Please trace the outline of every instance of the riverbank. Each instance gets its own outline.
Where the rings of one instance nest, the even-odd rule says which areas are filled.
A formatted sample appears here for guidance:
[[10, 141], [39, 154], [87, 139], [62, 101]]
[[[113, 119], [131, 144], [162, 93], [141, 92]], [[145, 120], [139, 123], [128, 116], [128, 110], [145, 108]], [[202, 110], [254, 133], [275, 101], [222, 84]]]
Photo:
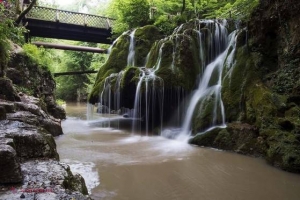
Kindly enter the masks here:
[[49, 199], [90, 199], [84, 180], [80, 174], [72, 173], [69, 166], [59, 161], [59, 155], [57, 152], [54, 137], [63, 134], [61, 124], [61, 120], [53, 117], [41, 109], [39, 99], [24, 94], [20, 94], [20, 101], [16, 102], [4, 100], [0, 100], [1, 115], [0, 126], [0, 157], [1, 161], [0, 166], [0, 199], [5, 199], [9, 200], [23, 198], [30, 200]]
[[7, 61], [0, 71], [0, 168], [0, 199], [5, 199], [9, 200], [22, 198], [27, 200], [62, 199], [90, 199], [84, 180], [79, 174], [72, 173], [69, 166], [59, 161], [59, 156], [54, 138], [63, 134], [61, 124], [61, 120], [66, 118], [66, 114], [64, 109], [57, 105], [55, 95], [55, 82], [48, 68], [40, 64], [30, 56], [20, 47], [12, 42], [7, 42], [10, 44], [9, 51], [9, 56], [5, 54]]

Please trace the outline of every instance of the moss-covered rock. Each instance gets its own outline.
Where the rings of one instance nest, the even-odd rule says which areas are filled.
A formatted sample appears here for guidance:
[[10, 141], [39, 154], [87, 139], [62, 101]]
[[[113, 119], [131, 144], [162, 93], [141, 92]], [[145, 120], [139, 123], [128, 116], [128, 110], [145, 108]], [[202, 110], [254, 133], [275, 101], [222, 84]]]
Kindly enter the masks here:
[[[129, 51], [130, 39], [129, 33], [127, 32], [120, 36], [116, 41], [112, 47], [110, 55], [107, 61], [100, 69], [97, 75], [92, 91], [89, 95], [89, 103], [95, 103], [98, 101], [100, 92], [103, 90], [105, 79], [114, 73], [119, 73], [127, 67], [127, 59]], [[154, 26], [147, 26], [140, 28], [136, 29], [135, 34], [135, 52], [136, 67], [140, 67], [145, 65], [146, 58], [149, 51], [153, 43], [158, 39], [162, 37], [158, 29]]]
[[258, 127], [243, 123], [231, 123], [225, 128], [216, 128], [208, 131], [202, 134], [196, 136], [190, 140], [190, 143], [202, 146], [207, 146], [226, 150], [230, 150], [234, 151], [238, 153], [249, 155], [263, 156], [267, 147], [266, 144], [265, 138], [259, 135]]
[[74, 191], [78, 191], [83, 194], [86, 195], [88, 195], [88, 191], [86, 186], [85, 181], [81, 175], [79, 174], [73, 174], [71, 171], [69, 166], [67, 165], [61, 165], [65, 170], [67, 173], [67, 177], [66, 175], [63, 181], [63, 185], [65, 189], [69, 189]]
[[[8, 79], [10, 79], [15, 88], [16, 89], [10, 88], [9, 91], [15, 91], [15, 96], [19, 93], [21, 95], [24, 93], [33, 96], [37, 98], [41, 101], [42, 108], [47, 112], [55, 117], [62, 119], [66, 119], [66, 114], [56, 103], [54, 94], [55, 90], [56, 84], [49, 69], [45, 66], [42, 66], [35, 61], [24, 53], [21, 48], [15, 45], [14, 50], [11, 51], [10, 59], [7, 66], [7, 70], [6, 75]], [[19, 101], [20, 97], [16, 97], [14, 98]], [[5, 98], [9, 100], [14, 101], [14, 99], [10, 98], [11, 99]], [[1, 92], [4, 93], [5, 90]]]
[[268, 132], [269, 136], [267, 142], [269, 147], [267, 150], [266, 154], [266, 158], [270, 163], [283, 169], [289, 171], [296, 172], [300, 173], [300, 144], [298, 136], [289, 132], [278, 130], [274, 129], [276, 130], [267, 130], [264, 132]]

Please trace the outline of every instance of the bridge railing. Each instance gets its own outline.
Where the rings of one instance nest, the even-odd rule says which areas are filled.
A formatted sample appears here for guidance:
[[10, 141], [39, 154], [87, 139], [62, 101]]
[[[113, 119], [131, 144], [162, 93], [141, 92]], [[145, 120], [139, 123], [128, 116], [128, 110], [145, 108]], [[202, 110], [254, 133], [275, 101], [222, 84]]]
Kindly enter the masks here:
[[80, 13], [50, 8], [38, 6], [34, 6], [29, 12], [26, 16], [28, 18], [37, 19], [46, 21], [50, 21], [64, 23], [78, 25], [86, 26], [91, 27], [108, 29], [112, 27], [114, 20], [114, 19], [109, 18], [95, 15]]

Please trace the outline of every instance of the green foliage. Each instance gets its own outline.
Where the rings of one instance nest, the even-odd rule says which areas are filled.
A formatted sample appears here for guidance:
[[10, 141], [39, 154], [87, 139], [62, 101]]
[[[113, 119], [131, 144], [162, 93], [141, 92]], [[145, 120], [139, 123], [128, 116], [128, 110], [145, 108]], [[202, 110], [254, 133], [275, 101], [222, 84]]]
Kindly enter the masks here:
[[7, 63], [9, 59], [10, 42], [8, 41], [10, 40], [16, 43], [20, 43], [23, 38], [22, 34], [24, 31], [23, 27], [15, 27], [14, 25], [14, 21], [15, 11], [13, 6], [11, 6], [12, 1], [8, 1], [8, 2], [5, 7], [4, 3], [0, 3], [0, 77], [4, 76], [5, 74], [5, 70]]
[[149, 14], [150, 6], [147, 0], [113, 0], [109, 7], [108, 12], [108, 14], [112, 17], [117, 19], [113, 28], [114, 33], [119, 34], [129, 29], [130, 29], [149, 24]]
[[253, 10], [258, 4], [259, 1], [257, 0], [237, 0], [233, 1], [229, 1], [229, 2], [224, 1], [220, 3], [222, 4], [215, 4], [215, 9], [211, 10], [210, 12], [206, 14], [206, 18], [226, 18], [243, 19], [247, 20], [249, 16]]
[[56, 103], [61, 106], [65, 105], [66, 103], [67, 102], [61, 99], [56, 99]]
[[168, 19], [170, 18], [166, 15], [162, 15], [158, 17], [154, 24], [154, 25], [158, 27], [161, 32], [167, 35], [170, 35], [174, 29], [177, 25], [175, 22], [175, 21]]
[[53, 61], [54, 58], [51, 53], [47, 50], [43, 48], [38, 48], [37, 46], [30, 44], [26, 44], [22, 47], [23, 49], [25, 54], [34, 62], [35, 62], [44, 67], [47, 67], [51, 65]]
[[111, 4], [109, 5], [107, 14], [116, 19], [117, 19], [113, 27], [114, 34], [119, 35], [126, 30], [149, 24], [154, 24], [166, 35], [172, 33], [173, 29], [180, 24], [188, 21], [194, 18], [240, 18], [247, 19], [252, 11], [258, 3], [258, 0], [202, 0], [200, 1], [190, 0], [121, 0], [112, 0]]
[[[77, 75], [61, 76], [56, 78], [57, 86], [56, 94], [57, 98], [62, 99], [66, 101], [74, 101], [78, 99], [84, 99], [87, 94], [87, 90], [88, 86], [92, 81], [86, 73], [81, 75]], [[73, 71], [86, 71], [91, 69], [91, 65], [93, 58], [93, 53], [84, 52], [70, 51], [65, 51], [63, 58], [64, 62], [60, 66], [60, 72]], [[84, 43], [84, 46], [96, 46], [88, 43]], [[77, 45], [82, 44], [82, 43], [77, 43]]]

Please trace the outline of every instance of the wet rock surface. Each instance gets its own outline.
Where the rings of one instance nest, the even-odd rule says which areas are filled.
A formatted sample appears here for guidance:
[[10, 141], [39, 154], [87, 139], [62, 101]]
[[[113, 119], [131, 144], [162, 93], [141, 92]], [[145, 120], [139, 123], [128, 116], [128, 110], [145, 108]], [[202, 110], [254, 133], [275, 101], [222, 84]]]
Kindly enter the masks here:
[[4, 137], [13, 139], [18, 157], [23, 159], [34, 158], [54, 158], [58, 159], [58, 155], [56, 150], [56, 146], [53, 137], [46, 131], [42, 129], [36, 127], [32, 125], [27, 124], [23, 122], [4, 120], [6, 121], [0, 121], [0, 137]]
[[0, 186], [0, 199], [26, 199], [30, 200], [59, 199], [89, 199], [87, 190], [84, 179], [78, 174], [73, 175], [68, 166], [59, 162], [59, 156], [56, 149], [56, 144], [53, 137], [63, 134], [59, 119], [56, 119], [44, 111], [39, 105], [39, 99], [22, 94], [21, 98], [21, 102], [15, 102], [0, 100], [0, 106], [5, 114], [5, 118], [0, 121]]
[[[37, 200], [41, 200], [48, 199], [46, 200], [69, 199], [77, 199], [84, 200], [91, 199], [87, 196], [82, 194], [84, 191], [78, 189], [84, 188], [81, 181], [82, 177], [78, 174], [74, 175], [72, 174], [68, 165], [59, 162], [54, 160], [47, 160], [43, 161], [39, 160], [31, 160], [25, 162], [21, 164], [21, 168], [24, 178], [22, 185], [18, 185], [2, 186], [0, 194], [1, 199], [9, 200], [16, 199]], [[77, 188], [77, 191], [73, 190]]]
[[15, 149], [12, 146], [13, 140], [11, 139], [4, 138], [0, 138], [0, 161], [1, 159], [0, 166], [0, 179], [1, 183], [17, 183], [21, 181], [23, 177], [22, 176], [20, 166]]

